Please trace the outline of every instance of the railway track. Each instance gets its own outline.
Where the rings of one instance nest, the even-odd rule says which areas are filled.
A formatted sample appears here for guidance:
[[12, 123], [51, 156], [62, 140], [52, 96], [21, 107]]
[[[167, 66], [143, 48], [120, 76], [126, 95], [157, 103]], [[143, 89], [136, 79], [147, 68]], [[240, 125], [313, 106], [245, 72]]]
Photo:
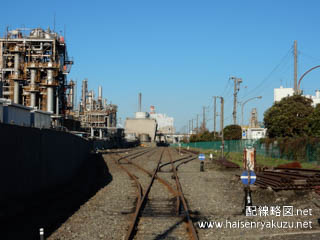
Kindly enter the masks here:
[[[152, 148], [150, 149], [136, 151], [129, 154], [115, 153], [114, 159], [122, 170], [124, 170], [133, 181], [137, 191], [136, 192], [135, 210], [131, 217], [131, 221], [125, 239], [198, 239], [197, 234], [191, 219], [187, 203], [182, 191], [177, 172], [178, 165], [188, 162], [197, 158], [191, 154], [174, 159], [171, 148]], [[170, 171], [161, 172], [158, 170], [170, 168]]]

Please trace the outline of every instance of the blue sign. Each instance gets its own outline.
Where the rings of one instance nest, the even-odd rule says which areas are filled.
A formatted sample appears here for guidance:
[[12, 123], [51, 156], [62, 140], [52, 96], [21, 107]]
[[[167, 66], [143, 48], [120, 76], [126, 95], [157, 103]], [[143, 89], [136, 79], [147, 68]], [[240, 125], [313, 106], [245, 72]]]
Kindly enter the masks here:
[[241, 178], [240, 176], [242, 183], [248, 185], [246, 184], [254, 184], [256, 180], [256, 176], [254, 172], [252, 171], [250, 171], [250, 183], [249, 183], [248, 178], [248, 171], [244, 171], [241, 175]]
[[205, 155], [203, 154], [199, 154], [199, 159], [200, 161], [204, 161], [205, 159]]

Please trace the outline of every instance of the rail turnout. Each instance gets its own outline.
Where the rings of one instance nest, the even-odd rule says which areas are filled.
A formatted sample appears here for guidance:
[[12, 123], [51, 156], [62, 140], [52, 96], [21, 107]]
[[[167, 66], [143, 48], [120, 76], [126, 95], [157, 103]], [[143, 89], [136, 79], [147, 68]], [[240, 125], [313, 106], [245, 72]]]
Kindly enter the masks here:
[[[181, 158], [174, 150], [167, 148], [152, 148], [150, 149], [141, 149], [131, 152], [117, 152], [113, 153], [113, 158], [120, 168], [127, 173], [130, 178], [134, 181], [137, 197], [136, 196], [135, 210], [131, 218], [125, 239], [144, 239], [152, 236], [153, 239], [164, 239], [169, 236], [173, 236], [177, 239], [198, 239], [197, 233], [193, 224], [188, 205], [182, 190], [178, 175], [178, 167], [197, 158], [191, 153], [187, 153]], [[142, 162], [140, 157], [144, 157]], [[167, 192], [162, 190], [167, 188]]]

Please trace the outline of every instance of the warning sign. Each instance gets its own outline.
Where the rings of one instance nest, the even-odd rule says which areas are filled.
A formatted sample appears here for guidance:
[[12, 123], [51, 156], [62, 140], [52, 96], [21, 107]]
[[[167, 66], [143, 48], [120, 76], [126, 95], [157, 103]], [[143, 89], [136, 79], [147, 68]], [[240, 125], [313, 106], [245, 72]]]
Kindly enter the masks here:
[[243, 168], [248, 171], [253, 171], [255, 170], [256, 160], [256, 153], [255, 148], [245, 148], [244, 151]]

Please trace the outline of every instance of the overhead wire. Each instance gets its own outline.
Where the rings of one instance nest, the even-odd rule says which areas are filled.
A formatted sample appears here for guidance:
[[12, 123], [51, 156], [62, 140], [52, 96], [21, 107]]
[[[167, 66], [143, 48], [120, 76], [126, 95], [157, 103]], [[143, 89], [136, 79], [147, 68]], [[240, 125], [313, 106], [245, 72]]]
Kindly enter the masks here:
[[[271, 77], [280, 67], [283, 63], [283, 62], [288, 60], [290, 55], [292, 52], [293, 47], [290, 47], [290, 48], [286, 54], [282, 57], [280, 61], [272, 70], [256, 87], [248, 92], [246, 96], [247, 97], [251, 95], [266, 84]], [[241, 101], [243, 100], [242, 98]]]
[[[241, 94], [240, 100], [239, 102], [243, 101], [244, 97], [248, 97], [249, 96], [264, 86], [274, 73], [279, 70], [282, 65], [282, 71], [278, 73], [283, 74], [288, 71], [288, 70], [292, 65], [293, 64], [288, 64], [288, 61], [291, 51], [292, 53], [293, 47], [290, 47], [290, 48], [286, 54], [282, 57], [280, 61], [264, 79], [253, 89], [246, 93]], [[229, 78], [223, 91], [221, 95], [224, 99], [224, 108], [232, 110], [231, 105], [229, 108], [229, 105], [233, 102], [229, 100], [231, 100], [233, 95], [231, 82]], [[206, 109], [207, 107], [206, 113], [211, 113], [209, 112], [214, 111], [209, 107], [211, 107], [213, 102], [211, 99], [209, 105], [205, 106]], [[228, 117], [224, 117], [224, 121], [226, 122], [227, 121], [233, 117], [232, 114], [225, 112]], [[211, 120], [210, 119], [206, 119], [206, 122]], [[198, 115], [200, 116], [204, 113], [200, 113]], [[201, 117], [199, 118], [200, 122], [201, 122]]]

